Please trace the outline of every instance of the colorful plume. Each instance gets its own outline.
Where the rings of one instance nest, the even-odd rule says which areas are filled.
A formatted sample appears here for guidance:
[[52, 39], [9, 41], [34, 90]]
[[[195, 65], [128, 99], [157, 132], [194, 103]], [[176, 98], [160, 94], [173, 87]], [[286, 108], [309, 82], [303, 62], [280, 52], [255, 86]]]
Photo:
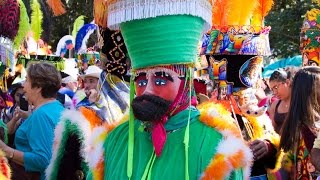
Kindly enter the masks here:
[[94, 31], [98, 29], [98, 26], [95, 24], [87, 24], [83, 26], [82, 27], [78, 32], [76, 37], [75, 52], [79, 54], [81, 53], [85, 53], [87, 48], [86, 43], [90, 36]]
[[274, 1], [272, 0], [258, 0], [259, 4], [258, 3], [256, 10], [255, 8], [253, 19], [252, 17], [251, 24], [252, 26], [263, 27], [264, 25], [264, 18], [267, 16], [271, 9], [274, 3]]
[[107, 1], [105, 0], [94, 0], [94, 19], [96, 24], [104, 28], [108, 27], [107, 26], [107, 15], [108, 17], [107, 10]]
[[212, 9], [213, 7], [212, 11], [213, 15], [212, 13], [212, 22], [213, 26], [218, 26], [220, 27], [226, 25], [225, 23], [225, 19], [224, 18], [225, 14], [226, 2], [225, 4], [223, 0], [214, 0], [213, 2]]
[[56, 56], [64, 57], [65, 53], [66, 55], [67, 50], [69, 50], [73, 48], [74, 46], [74, 41], [75, 41], [73, 36], [69, 35], [66, 35], [60, 39], [57, 46]]
[[239, 21], [239, 25], [243, 26], [244, 25], [250, 25], [250, 19], [251, 19], [256, 8], [258, 7], [259, 3], [257, 0], [246, 0], [246, 3], [242, 3], [241, 11]]
[[34, 35], [34, 39], [37, 41], [39, 39], [40, 39], [42, 31], [43, 31], [42, 28], [43, 13], [42, 13], [40, 4], [39, 4], [38, 0], [32, 0], [31, 9], [32, 9], [31, 20], [31, 29]]
[[78, 17], [75, 21], [73, 27], [72, 36], [75, 38], [79, 30], [84, 24], [84, 17], [86, 17], [82, 15]]
[[47, 3], [52, 10], [54, 15], [54, 16], [58, 16], [63, 14], [67, 12], [66, 11], [64, 7], [64, 4], [60, 1], [62, 0], [47, 0]]
[[26, 36], [28, 31], [30, 30], [29, 17], [27, 13], [27, 11], [25, 6], [22, 0], [19, 0], [20, 10], [20, 14], [19, 29], [17, 35], [14, 40], [14, 46], [17, 50], [18, 49], [23, 40]]
[[6, 37], [12, 40], [14, 39], [17, 34], [18, 30], [20, 14], [19, 4], [18, 4], [17, 0], [7, 0], [3, 2], [1, 3], [3, 3], [0, 7], [0, 36]]

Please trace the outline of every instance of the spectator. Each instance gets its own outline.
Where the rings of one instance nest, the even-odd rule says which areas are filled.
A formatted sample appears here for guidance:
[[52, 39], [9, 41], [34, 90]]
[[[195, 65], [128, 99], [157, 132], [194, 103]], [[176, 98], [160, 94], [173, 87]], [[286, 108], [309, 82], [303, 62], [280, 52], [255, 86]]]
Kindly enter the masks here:
[[54, 132], [54, 129], [60, 118], [60, 116], [64, 108], [56, 99], [56, 95], [61, 85], [61, 78], [59, 73], [53, 65], [41, 62], [39, 63], [33, 63], [28, 66], [26, 82], [23, 83], [26, 98], [34, 107], [32, 114], [26, 119], [16, 131], [15, 144], [16, 149], [11, 148], [1, 141], [0, 142], [0, 147], [11, 161], [11, 166], [14, 172], [12, 179], [24, 179], [27, 177], [45, 179], [44, 172], [49, 163], [52, 153], [52, 148]]
[[314, 125], [319, 121], [320, 113], [320, 97], [319, 93], [320, 77], [320, 67], [305, 67], [298, 71], [293, 81], [292, 86], [291, 100], [287, 117], [282, 129], [282, 134], [280, 143], [280, 147], [285, 151], [293, 155], [294, 159], [291, 159], [294, 165], [291, 179], [304, 179], [315, 180], [320, 174], [311, 163], [310, 153], [316, 136], [316, 132], [320, 130]]

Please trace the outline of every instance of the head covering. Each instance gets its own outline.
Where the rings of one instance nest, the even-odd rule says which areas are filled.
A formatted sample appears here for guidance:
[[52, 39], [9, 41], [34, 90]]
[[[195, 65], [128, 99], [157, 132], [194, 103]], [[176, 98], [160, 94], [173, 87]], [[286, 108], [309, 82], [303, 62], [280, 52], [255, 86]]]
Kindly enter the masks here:
[[306, 66], [311, 65], [320, 66], [320, 44], [319, 42], [320, 30], [319, 26], [320, 22], [320, 10], [315, 8], [314, 8], [309, 11], [307, 11], [303, 24], [300, 35], [300, 48], [302, 55], [303, 65]]
[[120, 78], [122, 79], [127, 73], [128, 68], [126, 62], [128, 58], [127, 55], [127, 49], [125, 45], [123, 37], [120, 31], [118, 30], [110, 30], [108, 27], [103, 33], [103, 46], [102, 46], [100, 54], [101, 58], [100, 57], [101, 63], [101, 68], [107, 72], [107, 73], [115, 75]]
[[77, 80], [77, 79], [66, 73], [62, 71], [60, 71], [61, 76], [62, 80], [61, 78], [61, 83], [68, 84], [66, 83], [72, 82], [76, 82]]
[[[161, 71], [168, 72], [172, 70], [181, 76], [185, 76], [187, 81], [191, 82], [191, 68], [196, 60], [198, 43], [205, 26], [209, 29], [212, 17], [211, 1], [207, 0], [190, 0], [186, 1], [174, 0], [136, 0], [133, 4], [131, 0], [115, 0], [110, 3], [107, 9], [108, 19], [107, 23], [109, 28], [114, 29], [120, 28], [126, 45], [131, 62], [133, 73], [145, 72], [150, 73]], [[152, 130], [152, 141], [155, 148], [156, 156], [160, 155], [164, 144], [166, 140], [166, 133], [162, 123], [157, 123]], [[133, 114], [131, 108], [129, 125], [130, 127], [128, 153], [128, 166], [127, 173], [130, 180], [132, 174], [133, 148], [133, 137], [134, 133]], [[130, 101], [132, 101], [134, 94], [133, 81], [131, 78], [130, 88], [131, 92]], [[182, 91], [179, 90], [180, 96], [188, 95], [188, 91], [184, 91], [185, 86]], [[187, 133], [185, 142], [188, 144], [189, 133]], [[167, 118], [163, 117], [161, 122], [165, 122]], [[188, 163], [186, 166], [186, 174], [188, 174]], [[189, 126], [187, 126], [186, 132], [188, 132]], [[186, 155], [189, 153], [186, 149]]]
[[92, 65], [93, 66], [89, 66], [87, 70], [85, 70], [85, 74], [80, 76], [82, 77], [81, 78], [83, 79], [87, 77], [92, 77], [100, 79], [99, 78], [102, 71], [98, 66]]

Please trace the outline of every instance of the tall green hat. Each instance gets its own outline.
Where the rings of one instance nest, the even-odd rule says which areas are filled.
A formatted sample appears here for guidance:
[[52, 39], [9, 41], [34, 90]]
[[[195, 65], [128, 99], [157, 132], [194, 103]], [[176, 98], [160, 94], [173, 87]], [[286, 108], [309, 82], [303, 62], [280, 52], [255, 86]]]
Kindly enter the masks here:
[[196, 58], [198, 44], [205, 27], [209, 28], [211, 23], [212, 14], [211, 1], [207, 0], [190, 0], [186, 1], [176, 0], [119, 0], [109, 3], [108, 10], [108, 24], [109, 28], [114, 29], [120, 28], [124, 38], [132, 65], [133, 70], [150, 67], [157, 66], [177, 64], [193, 64]]

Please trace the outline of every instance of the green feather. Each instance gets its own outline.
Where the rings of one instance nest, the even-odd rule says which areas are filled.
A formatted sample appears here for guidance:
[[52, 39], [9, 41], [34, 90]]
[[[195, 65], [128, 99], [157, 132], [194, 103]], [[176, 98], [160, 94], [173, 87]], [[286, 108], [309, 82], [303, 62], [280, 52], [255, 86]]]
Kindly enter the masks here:
[[76, 35], [81, 27], [84, 25], [84, 20], [85, 16], [82, 15], [78, 17], [75, 21], [73, 27], [72, 35], [75, 39], [76, 37]]
[[17, 35], [14, 40], [14, 47], [15, 49], [19, 49], [20, 45], [25, 37], [27, 33], [30, 29], [29, 18], [26, 8], [22, 0], [19, 0], [20, 10], [20, 14], [19, 27]]
[[40, 39], [42, 31], [43, 31], [42, 28], [43, 13], [42, 13], [40, 4], [39, 4], [38, 0], [32, 0], [31, 9], [32, 9], [31, 22], [31, 30], [32, 30], [34, 34], [34, 38], [36, 41]]

